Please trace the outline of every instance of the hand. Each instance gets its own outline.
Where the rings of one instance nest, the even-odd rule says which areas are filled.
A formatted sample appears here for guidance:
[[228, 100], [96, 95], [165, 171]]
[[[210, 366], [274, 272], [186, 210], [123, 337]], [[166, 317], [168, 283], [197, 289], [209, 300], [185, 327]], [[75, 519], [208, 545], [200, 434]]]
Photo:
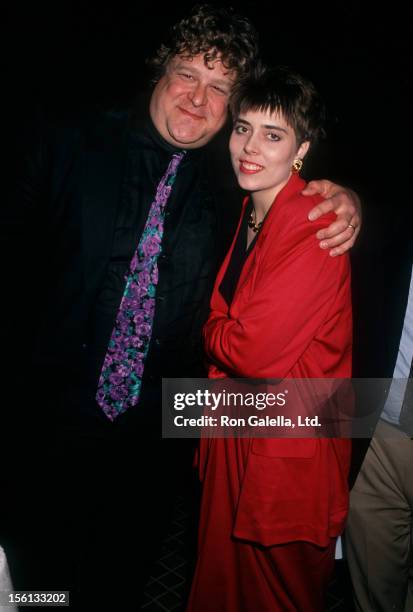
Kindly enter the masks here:
[[324, 249], [330, 249], [330, 255], [333, 256], [341, 255], [353, 247], [361, 228], [361, 204], [358, 195], [353, 191], [326, 180], [311, 181], [303, 191], [303, 195], [311, 195], [320, 194], [326, 199], [311, 210], [308, 216], [309, 220], [312, 221], [317, 219], [328, 212], [333, 212], [337, 215], [337, 219], [328, 227], [317, 232], [317, 237], [320, 241], [320, 247]]

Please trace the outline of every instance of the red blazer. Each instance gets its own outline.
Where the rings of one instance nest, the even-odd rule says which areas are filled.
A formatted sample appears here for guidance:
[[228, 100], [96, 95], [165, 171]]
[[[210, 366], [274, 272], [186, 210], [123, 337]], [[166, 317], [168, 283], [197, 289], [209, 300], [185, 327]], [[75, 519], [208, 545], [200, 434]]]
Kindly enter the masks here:
[[[306, 183], [296, 175], [292, 175], [288, 183], [276, 197], [252, 252], [245, 263], [231, 306], [227, 305], [218, 288], [226, 271], [235, 242], [235, 238], [217, 277], [211, 301], [211, 312], [204, 329], [206, 353], [210, 361], [210, 377], [281, 378], [351, 378], [352, 326], [349, 259], [346, 255], [333, 258], [319, 246], [316, 231], [329, 225], [336, 215], [331, 214], [311, 223], [308, 219], [308, 212], [323, 199], [319, 196], [305, 197], [300, 194]], [[351, 441], [342, 439], [253, 439], [241, 492], [234, 530], [235, 536], [267, 545], [295, 540], [308, 540], [320, 545], [327, 545], [330, 538], [341, 533], [348, 506], [347, 478]]]

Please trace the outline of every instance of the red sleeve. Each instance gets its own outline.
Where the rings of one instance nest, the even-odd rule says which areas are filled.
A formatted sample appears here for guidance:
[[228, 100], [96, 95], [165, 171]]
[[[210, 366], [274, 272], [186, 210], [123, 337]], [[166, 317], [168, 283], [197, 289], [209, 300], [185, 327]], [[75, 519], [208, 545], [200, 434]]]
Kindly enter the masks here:
[[[300, 223], [292, 219], [283, 235], [275, 238], [269, 248], [257, 257], [250, 275], [238, 290], [228, 314], [219, 310], [218, 300], [212, 300], [212, 310], [204, 329], [206, 352], [213, 364], [230, 375], [248, 378], [258, 378], [285, 377], [329, 318], [337, 315], [348, 297], [349, 277], [349, 264], [347, 255], [333, 258], [326, 251], [321, 249], [315, 235], [317, 230], [328, 225], [329, 220], [311, 223], [305, 219]], [[270, 234], [265, 242], [272, 239]]]

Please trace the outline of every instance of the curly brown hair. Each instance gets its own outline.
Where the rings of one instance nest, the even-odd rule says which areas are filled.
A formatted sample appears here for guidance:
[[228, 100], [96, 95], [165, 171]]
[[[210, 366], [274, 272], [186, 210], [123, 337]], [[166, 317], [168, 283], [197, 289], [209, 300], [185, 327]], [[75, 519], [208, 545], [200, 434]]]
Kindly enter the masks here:
[[260, 111], [274, 113], [282, 113], [286, 121], [293, 129], [299, 144], [305, 141], [312, 143], [325, 137], [325, 108], [322, 100], [312, 82], [302, 76], [286, 66], [270, 67], [258, 63], [251, 74], [237, 83], [232, 92], [230, 100], [230, 110], [235, 120], [240, 114], [250, 111]]
[[173, 26], [170, 41], [165, 45], [161, 45], [153, 57], [149, 59], [147, 63], [154, 71], [154, 82], [158, 81], [163, 74], [168, 63], [174, 56], [181, 55], [192, 57], [204, 53], [204, 62], [208, 67], [219, 56], [227, 70], [236, 72], [237, 77], [242, 77], [248, 74], [258, 57], [258, 35], [253, 25], [246, 17], [236, 14], [232, 8], [214, 7], [208, 4], [199, 4], [194, 7], [189, 15]]

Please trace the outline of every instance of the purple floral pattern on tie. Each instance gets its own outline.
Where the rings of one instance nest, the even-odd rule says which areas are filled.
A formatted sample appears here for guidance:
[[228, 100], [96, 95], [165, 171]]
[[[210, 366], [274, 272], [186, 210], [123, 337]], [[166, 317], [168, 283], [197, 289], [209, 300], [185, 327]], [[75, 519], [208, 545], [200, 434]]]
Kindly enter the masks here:
[[182, 152], [174, 154], [166, 172], [158, 185], [155, 199], [151, 206], [144, 230], [131, 262], [129, 272], [126, 278], [126, 285], [110, 340], [99, 380], [96, 399], [108, 418], [113, 421], [117, 416], [138, 403], [140, 394], [145, 359], [147, 354], [151, 337], [155, 307], [156, 288], [158, 281], [158, 271], [157, 260], [162, 248], [165, 208], [175, 180], [178, 166], [186, 152]]

